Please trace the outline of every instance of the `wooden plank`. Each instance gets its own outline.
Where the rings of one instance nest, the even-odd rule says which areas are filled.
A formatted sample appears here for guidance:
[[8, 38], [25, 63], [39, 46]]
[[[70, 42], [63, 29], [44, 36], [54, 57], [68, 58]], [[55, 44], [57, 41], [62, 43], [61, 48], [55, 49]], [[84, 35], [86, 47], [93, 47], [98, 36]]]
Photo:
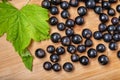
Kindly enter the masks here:
[[[14, 49], [10, 43], [6, 41], [6, 35], [4, 35], [4, 36], [0, 38], [0, 80], [74, 80], [84, 80], [82, 79], [91, 80], [116, 80], [120, 79], [120, 61], [116, 56], [117, 51], [112, 51], [107, 48], [106, 52], [102, 53], [98, 53], [99, 55], [104, 54], [108, 56], [110, 60], [110, 62], [108, 65], [104, 66], [102, 66], [98, 63], [97, 58], [93, 59], [90, 59], [90, 65], [86, 66], [81, 66], [79, 62], [77, 63], [73, 63], [75, 70], [72, 72], [68, 73], [63, 70], [59, 72], [49, 71], [45, 71], [42, 66], [45, 61], [49, 61], [49, 56], [51, 55], [47, 53], [47, 54], [46, 58], [42, 59], [39, 59], [35, 57], [34, 53], [37, 48], [41, 48], [46, 49], [46, 47], [50, 44], [55, 45], [55, 47], [62, 45], [59, 43], [55, 44], [48, 40], [40, 42], [32, 42], [31, 46], [29, 48], [31, 52], [34, 57], [33, 70], [32, 72], [28, 71], [24, 66], [19, 56], [14, 50]], [[98, 25], [100, 22], [98, 16], [92, 10], [88, 10], [88, 15], [84, 17], [85, 19], [85, 24], [82, 26], [78, 26], [76, 25], [74, 29], [76, 34], [81, 34], [81, 32], [84, 28], [88, 28], [92, 30], [93, 32], [97, 30], [98, 30]], [[15, 5], [16, 7], [20, 9], [26, 2], [26, 0], [13, 0], [11, 3]], [[61, 56], [61, 61], [59, 62], [62, 66], [66, 61], [70, 61], [70, 54], [66, 52], [66, 54]], [[78, 15], [76, 11], [77, 11], [77, 8], [71, 8], [69, 9], [71, 16], [72, 20], [73, 19]], [[52, 27], [51, 25], [51, 33], [56, 32], [60, 32], [63, 37], [65, 34], [64, 32], [60, 31], [57, 30], [56, 26]], [[94, 47], [93, 45], [94, 49], [98, 43], [104, 43], [107, 47], [108, 45], [108, 43], [106, 43], [102, 40], [97, 41], [92, 38], [93, 42], [94, 40]], [[31, 3], [33, 3], [40, 4], [42, 0], [32, 0]], [[66, 21], [59, 16], [61, 15], [57, 15], [59, 22]], [[120, 3], [120, 1], [116, 4], [113, 4], [112, 7], [115, 8], [118, 3], [119, 5]], [[76, 54], [82, 55], [86, 55], [86, 52], [81, 54], [79, 53]], [[119, 48], [120, 51], [120, 45], [118, 42]], [[82, 3], [80, 3], [80, 5], [85, 5]], [[118, 17], [119, 14], [115, 15]], [[109, 22], [108, 24], [110, 24]]]

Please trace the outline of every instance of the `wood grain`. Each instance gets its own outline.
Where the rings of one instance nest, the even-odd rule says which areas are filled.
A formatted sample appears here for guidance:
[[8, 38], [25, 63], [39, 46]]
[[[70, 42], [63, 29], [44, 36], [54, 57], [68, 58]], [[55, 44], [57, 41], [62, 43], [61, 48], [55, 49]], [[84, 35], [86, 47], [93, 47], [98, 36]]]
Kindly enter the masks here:
[[[62, 45], [59, 43], [55, 44], [48, 40], [40, 42], [32, 42], [32, 43], [29, 48], [33, 56], [34, 56], [33, 71], [31, 72], [25, 68], [19, 56], [15, 51], [11, 44], [7, 41], [6, 40], [6, 35], [4, 35], [4, 36], [0, 38], [0, 80], [119, 80], [120, 78], [120, 60], [116, 57], [116, 53], [117, 51], [112, 51], [107, 48], [106, 52], [102, 53], [98, 53], [98, 55], [104, 54], [108, 56], [110, 60], [110, 62], [108, 65], [104, 66], [102, 66], [98, 63], [97, 58], [93, 59], [90, 59], [90, 64], [87, 66], [81, 66], [79, 62], [77, 63], [73, 63], [75, 70], [72, 72], [68, 73], [63, 70], [59, 72], [49, 71], [45, 71], [42, 66], [45, 61], [49, 61], [49, 56], [48, 52], [46, 58], [42, 59], [39, 59], [35, 57], [34, 53], [37, 48], [41, 48], [46, 49], [46, 47], [50, 44], [57, 46], [55, 47]], [[77, 24], [74, 29], [76, 34], [81, 34], [82, 29], [87, 28], [91, 29], [93, 32], [97, 30], [98, 30], [98, 24], [100, 23], [99, 20], [98, 15], [95, 14], [92, 10], [88, 10], [88, 15], [84, 17], [85, 19], [85, 24], [81, 26], [77, 26]], [[26, 1], [27, 0], [13, 0], [11, 3], [15, 5], [16, 7], [20, 9], [21, 7], [25, 5]], [[66, 54], [61, 56], [61, 61], [59, 62], [62, 66], [64, 63], [64, 62], [68, 61], [72, 62], [70, 60], [70, 54], [66, 52]], [[77, 8], [71, 8], [69, 9], [71, 16], [70, 18], [74, 19], [78, 14], [76, 13]], [[63, 37], [65, 34], [64, 32], [60, 31], [57, 30], [56, 26], [51, 26], [51, 33], [56, 32], [60, 32]], [[98, 43], [103, 43], [107, 46], [108, 46], [108, 43], [105, 43], [101, 40], [97, 41], [92, 38], [93, 42], [94, 40], [94, 47], [93, 45], [94, 49]], [[33, 0], [29, 3], [33, 3], [40, 4], [42, 0]], [[61, 15], [57, 15], [59, 22], [64, 21], [60, 16]], [[118, 3], [119, 5], [120, 3], [120, 1], [119, 0], [117, 4], [114, 4], [112, 6], [114, 9]], [[86, 55], [86, 52], [81, 54], [79, 53], [76, 54], [82, 55]], [[118, 43], [119, 47], [118, 51], [119, 50], [120, 50], [120, 43]], [[82, 3], [80, 3], [80, 5], [85, 5]], [[115, 15], [118, 17], [120, 14]], [[111, 24], [110, 22], [107, 24]]]

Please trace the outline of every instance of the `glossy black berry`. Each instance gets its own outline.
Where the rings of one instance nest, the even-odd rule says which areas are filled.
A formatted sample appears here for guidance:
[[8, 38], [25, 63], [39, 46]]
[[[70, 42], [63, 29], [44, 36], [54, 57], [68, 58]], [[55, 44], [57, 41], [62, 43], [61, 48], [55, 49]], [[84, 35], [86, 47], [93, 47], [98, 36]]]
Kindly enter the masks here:
[[53, 16], [49, 18], [49, 24], [52, 25], [56, 25], [58, 23], [58, 19], [54, 16]]
[[52, 69], [52, 64], [50, 62], [46, 61], [45, 63], [44, 61], [43, 67], [46, 71], [47, 69], [47, 71]]
[[78, 34], [74, 34], [74, 36], [72, 36], [72, 41], [74, 44], [78, 44], [82, 41], [82, 37]]
[[100, 14], [104, 11], [103, 10], [101, 6], [95, 6], [94, 11], [95, 13]]
[[98, 61], [101, 65], [105, 65], [109, 63], [109, 58], [105, 55], [101, 55], [98, 57]]
[[113, 25], [117, 25], [119, 23], [119, 19], [117, 17], [113, 17], [111, 20], [111, 21]]
[[112, 39], [112, 35], [108, 33], [105, 33], [103, 36], [103, 40], [106, 42], [110, 42]]
[[99, 31], [102, 32], [106, 31], [107, 27], [106, 24], [102, 23], [100, 23], [98, 27]]
[[113, 40], [117, 42], [118, 41], [120, 41], [120, 34], [119, 33], [115, 33], [114, 35], [113, 33]]
[[78, 52], [82, 53], [86, 51], [86, 49], [85, 45], [78, 45], [77, 50]]
[[117, 57], [120, 58], [120, 49], [117, 53]]
[[108, 25], [107, 31], [112, 34], [115, 32], [116, 28], [114, 25]]
[[42, 49], [40, 48], [35, 51], [35, 56], [38, 58], [44, 58], [46, 55], [45, 51]]
[[106, 48], [104, 44], [99, 44], [96, 46], [96, 50], [99, 52], [103, 52], [107, 49]]
[[83, 29], [82, 34], [83, 37], [88, 39], [92, 37], [92, 31], [89, 29]]
[[84, 18], [80, 16], [77, 16], [75, 19], [75, 23], [78, 25], [80, 25], [84, 24]]
[[119, 0], [109, 0], [110, 3], [115, 3]]
[[74, 30], [71, 28], [69, 28], [65, 30], [65, 34], [69, 37], [74, 35]]
[[119, 12], [120, 14], [120, 5], [117, 5], [116, 9], [118, 13]]
[[95, 1], [93, 0], [86, 0], [85, 3], [86, 7], [89, 8], [93, 9], [96, 5]]
[[115, 16], [116, 13], [114, 9], [112, 8], [111, 8], [107, 10], [107, 14], [110, 16]]
[[51, 8], [49, 10], [52, 15], [55, 15], [59, 13], [59, 11], [57, 7], [55, 6], [51, 6]]
[[51, 2], [53, 5], [57, 5], [60, 4], [61, 0], [51, 0]]
[[61, 69], [61, 65], [58, 63], [54, 63], [52, 67], [52, 69], [56, 72], [60, 71]]
[[47, 48], [47, 52], [50, 53], [54, 53], [55, 51], [55, 47], [53, 45], [49, 45]]
[[70, 6], [75, 7], [77, 7], [79, 4], [79, 0], [70, 0], [69, 2]]
[[63, 68], [66, 72], [70, 72], [74, 70], [74, 67], [72, 63], [68, 62], [66, 62], [65, 64], [64, 62]]
[[118, 24], [116, 28], [117, 32], [119, 32], [120, 34], [120, 24]]
[[70, 45], [67, 47], [67, 51], [72, 54], [74, 54], [76, 51], [76, 47], [74, 45]]
[[71, 57], [71, 61], [74, 62], [78, 62], [79, 60], [79, 55], [76, 54], [72, 54]]
[[90, 39], [86, 39], [84, 43], [86, 47], [91, 47], [93, 45], [93, 41]]
[[87, 10], [84, 6], [80, 6], [77, 10], [77, 13], [81, 16], [83, 16], [87, 14]]
[[99, 15], [99, 19], [102, 23], [106, 23], [109, 19], [108, 15], [104, 13], [103, 13]]
[[71, 43], [71, 41], [69, 37], [65, 36], [63, 38], [62, 36], [61, 42], [63, 46], [69, 46]]
[[41, 4], [43, 8], [49, 9], [51, 6], [51, 5], [50, 1], [43, 0]]
[[55, 43], [59, 42], [61, 38], [61, 35], [59, 33], [55, 32], [56, 33], [52, 33], [51, 36], [51, 41]]
[[60, 46], [56, 48], [56, 53], [59, 55], [61, 55], [65, 53], [65, 51], [64, 47]]
[[65, 10], [68, 9], [70, 8], [68, 7], [70, 7], [68, 2], [67, 1], [63, 1], [60, 3], [60, 7]]
[[60, 59], [60, 57], [56, 54], [52, 54], [50, 57], [51, 62], [55, 62], [54, 63], [59, 61]]
[[118, 48], [118, 44], [115, 42], [110, 42], [109, 45], [109, 49], [112, 50], [117, 50]]
[[97, 51], [95, 49], [91, 48], [87, 51], [87, 54], [89, 58], [93, 58], [97, 57]]
[[75, 26], [75, 23], [73, 19], [67, 19], [65, 23], [66, 26], [70, 28]]
[[65, 19], [69, 18], [70, 16], [69, 12], [67, 10], [63, 10], [61, 13], [61, 17]]
[[96, 40], [98, 40], [102, 39], [102, 33], [99, 31], [95, 31], [93, 35]]
[[109, 9], [111, 6], [111, 4], [107, 1], [102, 1], [102, 7], [105, 9]]
[[57, 29], [60, 31], [66, 30], [65, 29], [66, 27], [64, 23], [60, 22], [62, 23], [58, 23], [57, 25]]
[[83, 65], [88, 65], [89, 64], [89, 60], [88, 57], [84, 56], [82, 56], [79, 58], [79, 62]]

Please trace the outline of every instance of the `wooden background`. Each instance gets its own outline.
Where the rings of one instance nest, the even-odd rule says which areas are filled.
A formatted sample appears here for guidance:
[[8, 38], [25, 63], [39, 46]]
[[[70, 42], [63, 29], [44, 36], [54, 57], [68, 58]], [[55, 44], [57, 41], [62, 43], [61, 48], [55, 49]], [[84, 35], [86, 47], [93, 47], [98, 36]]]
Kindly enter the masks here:
[[[42, 66], [45, 61], [49, 61], [49, 56], [48, 52], [46, 58], [40, 59], [36, 58], [34, 54], [34, 53], [37, 48], [41, 48], [46, 49], [46, 47], [50, 44], [52, 44], [56, 46], [56, 47], [62, 45], [59, 43], [55, 44], [48, 40], [40, 42], [32, 42], [31, 46], [29, 48], [33, 56], [34, 56], [33, 71], [31, 72], [25, 68], [19, 56], [15, 51], [11, 44], [12, 43], [7, 42], [6, 39], [6, 35], [4, 35], [4, 36], [0, 38], [0, 80], [84, 80], [82, 79], [89, 80], [119, 80], [120, 78], [120, 61], [116, 56], [116, 52], [118, 51], [112, 51], [107, 48], [106, 52], [102, 53], [98, 53], [98, 55], [104, 54], [108, 56], [110, 60], [110, 62], [108, 65], [104, 66], [102, 66], [98, 63], [97, 58], [93, 59], [90, 59], [90, 64], [87, 66], [82, 66], [79, 62], [77, 63], [73, 63], [75, 70], [74, 71], [69, 73], [64, 71], [63, 69], [59, 72], [54, 72], [53, 70], [49, 71], [45, 71]], [[94, 31], [98, 30], [98, 24], [100, 23], [98, 17], [92, 10], [87, 10], [89, 11], [87, 16], [83, 17], [85, 18], [85, 24], [82, 26], [77, 26], [76, 24], [74, 31], [75, 29], [75, 33], [81, 34], [82, 29], [87, 28], [92, 29], [90, 30]], [[26, 0], [14, 0], [10, 2], [15, 5], [19, 9], [26, 4]], [[66, 61], [70, 61], [70, 54], [66, 52], [66, 54], [61, 56], [61, 61], [59, 62], [62, 66]], [[69, 9], [71, 16], [72, 14], [71, 18], [74, 19], [76, 15], [78, 15], [76, 11], [77, 11], [77, 8], [71, 8]], [[108, 44], [103, 42], [103, 40], [101, 40], [97, 41], [92, 38], [93, 42], [94, 40], [94, 47], [93, 45], [94, 49], [98, 43], [104, 43], [107, 47], [108, 45]], [[59, 32], [56, 27], [57, 26], [53, 26], [52, 28], [51, 26], [51, 33], [54, 32]], [[33, 0], [29, 3], [33, 3], [40, 4], [42, 0]], [[64, 21], [60, 16], [61, 15], [57, 15], [58, 19], [59, 17], [59, 22]], [[112, 6], [114, 9], [118, 3], [119, 5], [120, 3], [120, 1], [119, 0], [117, 4], [114, 4]], [[66, 34], [62, 31], [60, 32], [62, 36]], [[86, 53], [81, 53], [83, 54], [77, 53], [78, 54], [81, 56], [82, 55], [86, 55]], [[119, 51], [120, 49], [120, 43], [118, 43], [119, 47]], [[80, 5], [85, 5], [82, 3], [80, 3]], [[115, 15], [118, 17], [119, 14]], [[110, 24], [109, 22], [108, 24]]]

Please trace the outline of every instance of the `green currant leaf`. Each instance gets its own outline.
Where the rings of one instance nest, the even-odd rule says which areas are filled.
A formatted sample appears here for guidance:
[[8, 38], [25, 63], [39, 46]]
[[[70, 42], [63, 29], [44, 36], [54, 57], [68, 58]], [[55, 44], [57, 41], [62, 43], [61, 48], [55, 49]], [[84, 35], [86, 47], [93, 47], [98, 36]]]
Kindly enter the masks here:
[[7, 33], [7, 40], [11, 42], [13, 45], [16, 51], [18, 52], [22, 59], [26, 67], [31, 70], [32, 68], [31, 69], [33, 58], [30, 53], [29, 50], [26, 50], [30, 44], [31, 42], [31, 40], [37, 41], [41, 41], [49, 38], [49, 31], [50, 29], [48, 24], [47, 21], [49, 19], [48, 12], [47, 10], [37, 5], [31, 4], [30, 6], [30, 4], [25, 6], [21, 9], [19, 10], [13, 6], [9, 3], [0, 3], [0, 36], [1, 36], [5, 33]]

